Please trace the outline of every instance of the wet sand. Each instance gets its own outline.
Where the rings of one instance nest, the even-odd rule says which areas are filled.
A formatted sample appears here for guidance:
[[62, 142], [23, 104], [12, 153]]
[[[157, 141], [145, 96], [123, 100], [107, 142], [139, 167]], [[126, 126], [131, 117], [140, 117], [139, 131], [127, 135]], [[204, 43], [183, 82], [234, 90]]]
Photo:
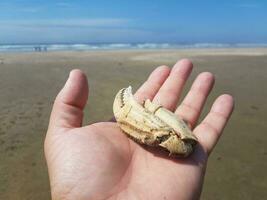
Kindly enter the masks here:
[[179, 59], [186, 57], [192, 60], [195, 67], [186, 89], [187, 89], [195, 76], [202, 71], [210, 71], [216, 75], [216, 84], [213, 91], [208, 100], [205, 114], [213, 101], [220, 93], [231, 93], [236, 99], [236, 109], [222, 137], [210, 159], [202, 195], [202, 199], [214, 200], [219, 199], [264, 199], [267, 195], [266, 187], [267, 183], [267, 134], [267, 102], [267, 49], [261, 49], [207, 49], [185, 50], [113, 51], [85, 52], [59, 52], [4, 54], [0, 54], [0, 199], [12, 199], [43, 200], [50, 199], [47, 171], [43, 153], [43, 143], [54, 98], [64, 83], [70, 70], [74, 68], [80, 68], [86, 73], [89, 79], [90, 89], [89, 103], [86, 108], [84, 124], [109, 119], [112, 114], [112, 104], [114, 96], [118, 89], [130, 85], [136, 89], [146, 78], [153, 68], [163, 64], [171, 66]]

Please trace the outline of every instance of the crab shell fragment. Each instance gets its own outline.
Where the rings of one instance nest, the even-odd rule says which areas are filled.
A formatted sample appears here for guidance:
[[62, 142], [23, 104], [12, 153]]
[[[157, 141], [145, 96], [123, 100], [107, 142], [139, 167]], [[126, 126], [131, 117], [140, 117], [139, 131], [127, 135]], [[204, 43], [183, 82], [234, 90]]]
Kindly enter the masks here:
[[143, 105], [139, 104], [134, 98], [131, 87], [130, 85], [128, 88], [124, 88], [119, 91], [116, 96], [114, 101], [113, 108], [114, 115], [120, 128], [131, 138], [137, 142], [146, 145], [160, 147], [168, 151], [170, 155], [177, 155], [181, 156], [186, 157], [192, 153], [196, 144], [197, 144], [197, 139], [187, 125], [181, 118], [170, 111], [157, 104], [152, 103], [148, 98]]

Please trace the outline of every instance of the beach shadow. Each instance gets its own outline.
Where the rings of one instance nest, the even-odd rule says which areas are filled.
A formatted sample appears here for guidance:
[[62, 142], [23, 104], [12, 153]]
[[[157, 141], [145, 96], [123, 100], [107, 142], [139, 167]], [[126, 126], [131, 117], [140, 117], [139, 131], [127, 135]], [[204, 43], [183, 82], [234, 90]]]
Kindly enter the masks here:
[[17, 150], [18, 147], [16, 146], [11, 145], [11, 146], [6, 147], [5, 151], [8, 152], [9, 151], [13, 151]]
[[5, 144], [5, 140], [2, 140], [1, 138], [0, 142], [0, 146], [1, 145]]
[[5, 135], [7, 133], [5, 131], [1, 130], [0, 131], [0, 135]]
[[253, 110], [259, 110], [259, 107], [255, 106], [256, 105], [252, 105], [249, 107]]

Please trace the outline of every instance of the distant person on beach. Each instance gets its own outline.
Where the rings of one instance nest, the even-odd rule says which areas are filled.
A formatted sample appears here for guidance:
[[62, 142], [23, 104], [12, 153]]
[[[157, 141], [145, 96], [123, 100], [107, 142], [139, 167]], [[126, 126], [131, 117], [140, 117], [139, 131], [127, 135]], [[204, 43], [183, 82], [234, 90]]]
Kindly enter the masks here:
[[125, 136], [114, 122], [100, 122], [86, 126], [82, 126], [84, 108], [87, 102], [88, 94], [88, 85], [86, 76], [79, 70], [72, 70], [65, 85], [56, 98], [51, 115], [45, 142], [45, 153], [49, 172], [51, 191], [53, 199], [73, 199], [77, 200], [100, 199], [148, 199], [159, 200], [166, 199], [170, 200], [183, 199], [199, 199], [201, 193], [208, 157], [218, 141], [233, 109], [234, 102], [232, 96], [225, 94], [220, 96], [216, 99], [204, 120], [197, 125], [200, 114], [214, 83], [214, 76], [208, 72], [204, 72], [198, 75], [188, 93], [180, 105], [176, 108], [181, 96], [182, 90], [189, 76], [193, 66], [189, 60], [183, 59], [175, 64], [172, 69], [166, 66], [157, 67], [135, 94], [136, 99], [140, 102], [148, 98], [161, 104], [165, 107], [179, 115], [189, 122], [199, 142], [195, 152], [189, 157], [185, 159], [172, 159], [162, 156], [158, 156], [146, 150]]

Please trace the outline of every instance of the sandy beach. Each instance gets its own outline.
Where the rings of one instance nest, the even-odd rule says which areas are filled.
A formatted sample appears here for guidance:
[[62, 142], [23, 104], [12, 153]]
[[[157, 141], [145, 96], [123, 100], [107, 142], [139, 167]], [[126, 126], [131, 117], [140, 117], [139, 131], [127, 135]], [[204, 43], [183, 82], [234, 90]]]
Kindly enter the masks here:
[[267, 48], [245, 48], [243, 49], [195, 49], [173, 50], [137, 50], [62, 52], [18, 53], [0, 53], [0, 60], [0, 199], [10, 199], [45, 200], [50, 198], [48, 178], [43, 149], [43, 144], [52, 104], [56, 95], [64, 84], [70, 70], [76, 68], [83, 70], [88, 76], [90, 87], [89, 103], [86, 108], [84, 124], [106, 120], [112, 116], [112, 106], [114, 95], [120, 88], [130, 85], [136, 90], [154, 68], [160, 65], [167, 65], [171, 67], [178, 60], [185, 57], [192, 60], [195, 67], [186, 87], [186, 92], [198, 72], [209, 71], [215, 75], [216, 81], [215, 87], [208, 100], [203, 116], [207, 112], [215, 98], [222, 93], [228, 93], [234, 96], [236, 103], [236, 107], [230, 122], [226, 128], [224, 134], [210, 158], [202, 195], [202, 199], [210, 200], [223, 199], [264, 199], [267, 195], [266, 187], [267, 183], [267, 134], [267, 102]]

